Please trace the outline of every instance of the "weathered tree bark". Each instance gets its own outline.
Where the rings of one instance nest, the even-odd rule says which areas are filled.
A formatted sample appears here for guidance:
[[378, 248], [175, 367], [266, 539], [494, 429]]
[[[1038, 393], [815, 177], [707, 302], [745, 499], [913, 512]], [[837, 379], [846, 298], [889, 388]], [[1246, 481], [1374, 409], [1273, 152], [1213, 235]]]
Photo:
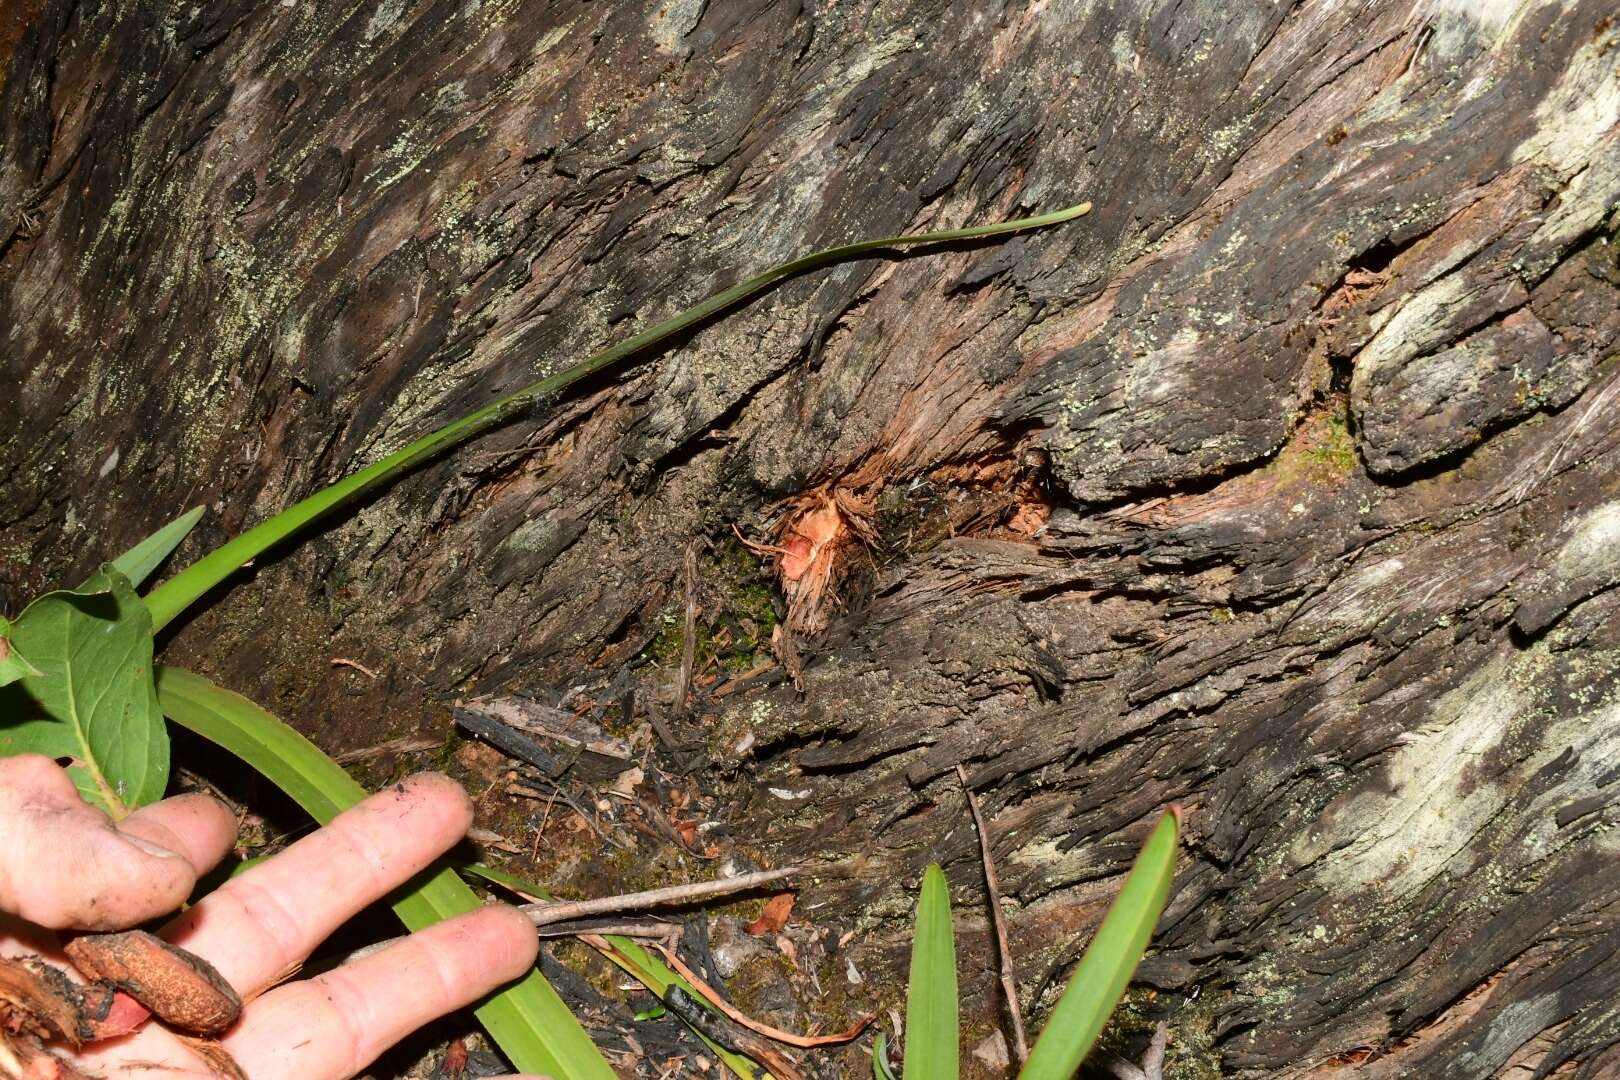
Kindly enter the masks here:
[[[201, 501], [214, 508], [190, 555], [424, 430], [796, 252], [867, 236], [984, 221], [1094, 200], [1092, 216], [1058, 229], [916, 259], [859, 262], [793, 284], [633, 369], [423, 470], [236, 586], [180, 631], [167, 652], [282, 712], [334, 751], [447, 722], [449, 697], [490, 690], [668, 688], [671, 671], [634, 663], [683, 607], [682, 548], [742, 532], [806, 555], [783, 590], [803, 667], [801, 694], [779, 670], [699, 701], [677, 734], [710, 741], [695, 777], [734, 837], [778, 860], [858, 856], [863, 876], [814, 886], [799, 908], [821, 926], [876, 925], [826, 969], [855, 1003], [893, 999], [915, 875], [942, 860], [961, 904], [964, 983], [983, 1018], [996, 1012], [974, 837], [952, 769], [964, 762], [989, 814], [1026, 994], [1062, 975], [1160, 808], [1189, 807], [1188, 845], [1146, 979], [1172, 1024], [1178, 1075], [1393, 1077], [1620, 1076], [1620, 364], [1620, 219], [1620, 34], [1610, 3], [990, 4], [659, 0], [623, 4], [444, 2], [125, 4], [47, 0], [12, 55], [0, 119], [0, 466], [7, 610]], [[378, 669], [377, 681], [328, 664], [337, 654]], [[700, 584], [707, 618], [729, 601]], [[869, 979], [843, 985], [846, 957]]]

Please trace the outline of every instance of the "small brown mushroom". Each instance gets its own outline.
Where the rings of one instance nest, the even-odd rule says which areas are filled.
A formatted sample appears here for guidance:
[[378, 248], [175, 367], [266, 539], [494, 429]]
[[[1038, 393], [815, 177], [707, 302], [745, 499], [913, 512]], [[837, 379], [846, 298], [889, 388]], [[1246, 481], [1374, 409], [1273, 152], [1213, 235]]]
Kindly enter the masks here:
[[87, 978], [105, 980], [119, 987], [165, 1022], [182, 1032], [213, 1036], [232, 1026], [241, 1012], [241, 998], [209, 962], [141, 930], [128, 932], [81, 936], [68, 943], [65, 951], [78, 970]]

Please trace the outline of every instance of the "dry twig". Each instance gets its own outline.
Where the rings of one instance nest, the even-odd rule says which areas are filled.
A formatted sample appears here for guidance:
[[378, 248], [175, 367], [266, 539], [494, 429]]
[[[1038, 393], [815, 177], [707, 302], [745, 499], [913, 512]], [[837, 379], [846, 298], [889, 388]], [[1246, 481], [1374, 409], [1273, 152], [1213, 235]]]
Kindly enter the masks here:
[[397, 738], [373, 745], [344, 752], [335, 756], [335, 760], [341, 765], [361, 763], [388, 753], [404, 754], [436, 749], [444, 743], [444, 739], [421, 735], [414, 735]]
[[1028, 1058], [1028, 1048], [1014, 973], [1009, 941], [1000, 901], [999, 883], [993, 861], [989, 834], [975, 795], [969, 785], [965, 768], [959, 763], [956, 770], [963, 787], [975, 824], [979, 840], [991, 914], [1000, 957], [1000, 980], [1012, 1020], [1017, 1060], [1021, 1066]]
[[378, 677], [372, 670], [357, 661], [343, 657], [332, 657], [329, 663], [334, 666], [348, 667], [361, 673], [374, 680]]
[[798, 873], [798, 866], [719, 879], [596, 899], [576, 901], [539, 902], [525, 905], [521, 908], [537, 927], [564, 921], [695, 902], [750, 890], [785, 879]]
[[688, 698], [691, 692], [695, 665], [697, 604], [697, 553], [698, 541], [694, 539], [685, 548], [684, 563], [685, 610], [683, 628], [682, 657], [675, 698], [674, 715], [678, 720], [686, 715]]

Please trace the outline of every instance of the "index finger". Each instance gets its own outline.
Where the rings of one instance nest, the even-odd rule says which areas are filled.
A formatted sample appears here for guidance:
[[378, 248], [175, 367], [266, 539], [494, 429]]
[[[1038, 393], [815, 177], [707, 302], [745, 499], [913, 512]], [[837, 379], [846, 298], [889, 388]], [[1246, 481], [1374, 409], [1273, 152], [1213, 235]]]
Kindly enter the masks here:
[[472, 821], [472, 802], [459, 785], [443, 775], [419, 774], [372, 796], [337, 816], [331, 823], [211, 893], [169, 924], [161, 936], [209, 961], [245, 999], [275, 982], [287, 969], [303, 961], [328, 935], [358, 912], [426, 868], [464, 835]]

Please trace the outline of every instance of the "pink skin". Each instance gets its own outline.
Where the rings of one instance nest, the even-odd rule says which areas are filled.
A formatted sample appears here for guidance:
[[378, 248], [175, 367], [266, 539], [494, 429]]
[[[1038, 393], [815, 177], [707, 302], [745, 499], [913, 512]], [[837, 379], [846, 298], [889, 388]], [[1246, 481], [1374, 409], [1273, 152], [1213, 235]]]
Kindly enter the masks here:
[[[471, 802], [457, 784], [441, 775], [422, 773], [371, 797], [271, 859], [224, 885], [168, 924], [162, 936], [212, 962], [248, 1003], [238, 1024], [220, 1040], [251, 1080], [348, 1080], [408, 1032], [524, 974], [534, 962], [538, 940], [528, 920], [513, 908], [498, 904], [446, 921], [313, 979], [275, 985], [278, 975], [304, 960], [336, 927], [431, 863], [464, 835], [472, 820]], [[61, 963], [51, 930], [123, 929], [175, 909], [235, 842], [235, 820], [226, 807], [204, 796], [179, 796], [143, 809], [116, 824], [78, 799], [70, 779], [54, 762], [34, 754], [0, 759], [0, 909], [21, 919], [0, 921], [0, 952], [37, 951]], [[91, 1074], [170, 1080], [214, 1080], [216, 1075], [163, 1025], [149, 1021], [131, 1033], [64, 1056]]]

